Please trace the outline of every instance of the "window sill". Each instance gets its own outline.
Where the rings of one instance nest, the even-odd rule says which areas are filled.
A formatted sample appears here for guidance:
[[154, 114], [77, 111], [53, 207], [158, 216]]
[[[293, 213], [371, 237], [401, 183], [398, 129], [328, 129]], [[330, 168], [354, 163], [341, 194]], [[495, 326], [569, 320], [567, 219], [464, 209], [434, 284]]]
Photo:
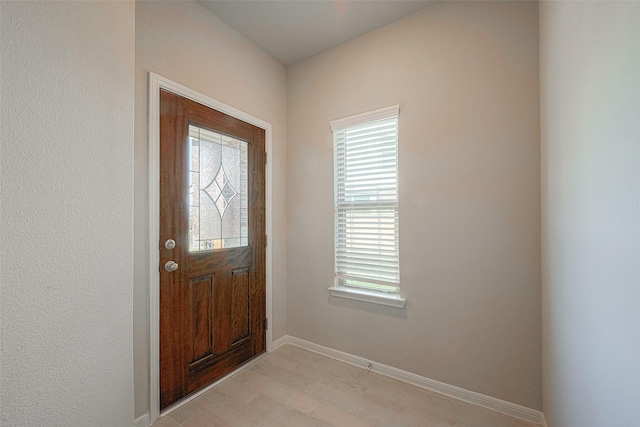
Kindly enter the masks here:
[[350, 288], [340, 286], [342, 287], [330, 287], [328, 289], [332, 296], [336, 297], [349, 299], [372, 303], [382, 305], [398, 308], [404, 308], [406, 303], [406, 299], [399, 296], [400, 295], [373, 291]]

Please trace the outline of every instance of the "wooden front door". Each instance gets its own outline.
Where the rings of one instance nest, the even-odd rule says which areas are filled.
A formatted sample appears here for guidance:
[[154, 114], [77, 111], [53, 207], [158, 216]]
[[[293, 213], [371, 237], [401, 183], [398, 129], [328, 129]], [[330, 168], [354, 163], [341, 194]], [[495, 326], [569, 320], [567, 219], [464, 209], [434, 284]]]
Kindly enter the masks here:
[[160, 405], [163, 409], [189, 394], [209, 384], [265, 350], [265, 135], [264, 130], [162, 89], [160, 95], [160, 393]]

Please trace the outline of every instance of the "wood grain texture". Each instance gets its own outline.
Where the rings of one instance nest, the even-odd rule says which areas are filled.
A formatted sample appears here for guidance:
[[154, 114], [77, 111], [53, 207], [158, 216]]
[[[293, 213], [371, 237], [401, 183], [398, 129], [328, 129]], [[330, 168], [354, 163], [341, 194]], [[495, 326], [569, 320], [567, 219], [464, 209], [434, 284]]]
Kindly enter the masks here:
[[[186, 353], [188, 346], [183, 338], [187, 333], [187, 324], [177, 321], [185, 315], [180, 308], [187, 305], [187, 295], [180, 286], [182, 270], [172, 273], [166, 272], [162, 267], [168, 260], [174, 260], [180, 265], [184, 264], [184, 256], [182, 251], [167, 251], [160, 247], [160, 310], [160, 347], [159, 351], [160, 363], [160, 381], [161, 397], [160, 407], [164, 408], [184, 395], [182, 384], [186, 382], [186, 371], [180, 367], [175, 355]], [[160, 243], [172, 238], [178, 246], [186, 245], [178, 228], [179, 223], [172, 219], [180, 215], [180, 203], [167, 203], [168, 200], [179, 200], [182, 195], [180, 190], [181, 180], [178, 171], [183, 161], [182, 149], [178, 144], [170, 143], [183, 135], [184, 114], [178, 95], [162, 90], [160, 94], [160, 132], [161, 136], [160, 153], [161, 164], [160, 175], [161, 201], [160, 214]]]
[[250, 318], [251, 313], [250, 296], [250, 285], [248, 268], [234, 270], [232, 273], [232, 278], [231, 282], [232, 290], [232, 345], [236, 345], [242, 340], [250, 336]]
[[189, 322], [191, 326], [191, 364], [209, 355], [213, 354], [213, 333], [212, 329], [213, 323], [213, 281], [212, 274], [189, 279], [189, 303], [191, 307], [191, 317]]
[[[265, 242], [265, 151], [264, 130], [169, 92], [162, 90], [160, 98], [160, 267], [160, 407], [164, 408], [192, 392], [205, 386], [265, 350], [264, 318], [266, 309]], [[188, 251], [189, 220], [188, 187], [189, 159], [187, 154], [189, 124], [248, 141], [248, 246], [192, 252]], [[171, 273], [164, 271], [163, 264], [174, 259], [179, 265], [179, 269]], [[164, 249], [163, 242], [174, 238], [177, 246], [172, 250]]]

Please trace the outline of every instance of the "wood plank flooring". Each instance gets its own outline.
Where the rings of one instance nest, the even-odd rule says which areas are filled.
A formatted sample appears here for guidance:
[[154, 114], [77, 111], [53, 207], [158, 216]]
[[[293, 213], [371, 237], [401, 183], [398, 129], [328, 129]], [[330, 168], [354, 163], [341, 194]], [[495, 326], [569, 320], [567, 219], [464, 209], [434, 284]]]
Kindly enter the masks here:
[[284, 345], [241, 372], [230, 378], [186, 405], [170, 413], [156, 422], [152, 427], [215, 427], [219, 426], [242, 427], [258, 426], [263, 427], [288, 426], [296, 427], [317, 426], [380, 426], [399, 427], [404, 426], [455, 427], [536, 427], [537, 425], [469, 404], [372, 372], [336, 361], [291, 345]]

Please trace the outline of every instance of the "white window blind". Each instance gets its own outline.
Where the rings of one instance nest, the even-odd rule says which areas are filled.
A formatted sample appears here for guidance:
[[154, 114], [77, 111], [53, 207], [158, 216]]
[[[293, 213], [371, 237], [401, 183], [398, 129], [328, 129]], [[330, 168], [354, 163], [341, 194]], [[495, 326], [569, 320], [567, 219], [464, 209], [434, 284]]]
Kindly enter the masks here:
[[361, 288], [385, 292], [397, 292], [399, 288], [399, 255], [397, 162], [398, 106], [384, 109], [332, 122], [334, 145], [335, 254], [336, 285]]

